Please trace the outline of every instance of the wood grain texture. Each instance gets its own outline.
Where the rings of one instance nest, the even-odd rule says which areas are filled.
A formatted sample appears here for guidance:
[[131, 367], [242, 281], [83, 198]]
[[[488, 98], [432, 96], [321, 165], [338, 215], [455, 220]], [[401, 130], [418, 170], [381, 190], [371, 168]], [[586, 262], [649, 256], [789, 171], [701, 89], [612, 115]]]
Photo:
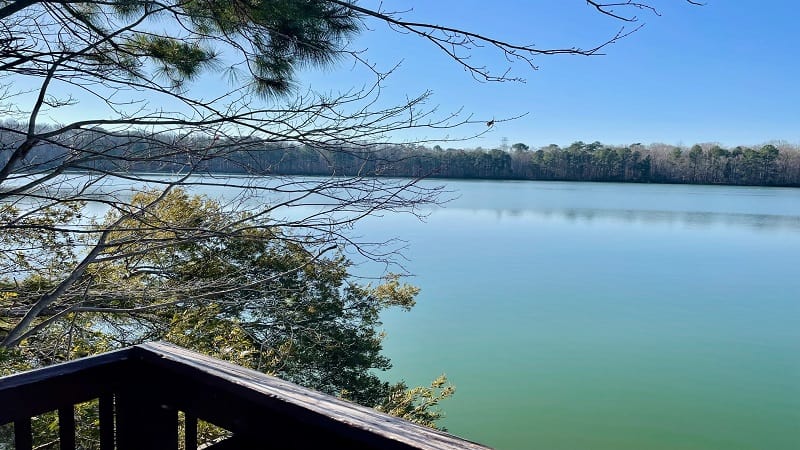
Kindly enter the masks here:
[[[21, 427], [30, 422], [30, 417], [59, 408], [66, 426], [63, 432], [70, 434], [68, 415], [72, 405], [99, 397], [101, 447], [125, 449], [146, 448], [177, 448], [178, 410], [183, 411], [189, 420], [189, 432], [198, 418], [228, 429], [234, 438], [219, 447], [300, 449], [323, 448], [358, 450], [487, 450], [485, 446], [425, 427], [273, 377], [169, 344], [159, 342], [145, 344], [0, 379], [0, 424], [15, 422]], [[23, 432], [19, 436], [22, 449], [29, 447]], [[192, 436], [187, 436], [188, 449], [197, 445]], [[64, 443], [71, 441], [65, 434]]]
[[[234, 394], [251, 405], [251, 414], [261, 411], [267, 416], [283, 416], [289, 424], [293, 422], [306, 429], [314, 428], [348, 438], [374, 448], [423, 449], [461, 449], [484, 450], [488, 447], [419, 425], [276, 378], [169, 344], [158, 342], [135, 346], [136, 357], [153, 366], [154, 374], [175, 373], [188, 379], [205, 380], [210, 383], [207, 394], [212, 395], [215, 389], [220, 393]], [[265, 421], [263, 427], [268, 427], [270, 423]]]

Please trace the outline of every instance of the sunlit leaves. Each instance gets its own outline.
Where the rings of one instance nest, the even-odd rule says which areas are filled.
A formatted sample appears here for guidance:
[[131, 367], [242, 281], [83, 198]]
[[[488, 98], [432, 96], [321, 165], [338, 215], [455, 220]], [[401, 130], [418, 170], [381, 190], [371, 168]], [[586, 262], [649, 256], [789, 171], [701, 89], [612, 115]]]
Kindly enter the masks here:
[[450, 383], [444, 374], [433, 380], [429, 387], [420, 386], [409, 389], [405, 383], [399, 383], [392, 385], [387, 396], [377, 408], [378, 410], [425, 426], [436, 427], [438, 422], [444, 415], [443, 411], [438, 407], [440, 403], [455, 394], [455, 387]]

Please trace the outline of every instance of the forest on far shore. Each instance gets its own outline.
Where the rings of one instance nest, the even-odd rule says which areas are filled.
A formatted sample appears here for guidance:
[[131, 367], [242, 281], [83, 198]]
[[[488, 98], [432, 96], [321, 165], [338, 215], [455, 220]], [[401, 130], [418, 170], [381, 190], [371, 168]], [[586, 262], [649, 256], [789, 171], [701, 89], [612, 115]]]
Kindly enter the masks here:
[[[399, 161], [384, 168], [381, 173], [390, 176], [425, 176], [447, 178], [508, 179], [531, 180], [704, 184], [779, 186], [800, 186], [800, 147], [784, 144], [769, 144], [753, 147], [738, 146], [733, 148], [726, 148], [716, 144], [698, 144], [688, 147], [660, 144], [620, 146], [610, 146], [597, 142], [588, 144], [578, 141], [566, 147], [554, 145], [533, 149], [522, 143], [517, 143], [506, 149], [450, 149], [418, 147], [387, 150], [392, 154], [385, 159]], [[289, 170], [289, 164], [280, 163], [281, 171]], [[351, 161], [351, 168], [355, 168], [359, 161]]]
[[[533, 149], [523, 143], [495, 149], [461, 149], [398, 144], [388, 145], [341, 146], [334, 142], [313, 147], [292, 142], [270, 141], [252, 137], [185, 136], [175, 133], [152, 134], [136, 133], [117, 134], [94, 128], [66, 133], [59, 141], [39, 142], [22, 163], [28, 172], [42, 172], [54, 169], [73, 171], [84, 170], [118, 172], [214, 173], [255, 175], [367, 176], [580, 181], [778, 186], [800, 186], [800, 146], [778, 142], [755, 146], [724, 147], [713, 143], [684, 146], [661, 144], [614, 146], [579, 141], [565, 147], [554, 145]], [[22, 134], [0, 130], [0, 165], [10, 157]]]

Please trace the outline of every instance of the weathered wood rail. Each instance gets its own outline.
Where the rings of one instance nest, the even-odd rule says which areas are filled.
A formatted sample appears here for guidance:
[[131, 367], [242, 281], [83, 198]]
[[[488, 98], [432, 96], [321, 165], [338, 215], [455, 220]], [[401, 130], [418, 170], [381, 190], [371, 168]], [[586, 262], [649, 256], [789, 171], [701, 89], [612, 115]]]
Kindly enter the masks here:
[[99, 434], [101, 450], [177, 449], [179, 445], [179, 411], [184, 413], [183, 447], [189, 450], [197, 450], [197, 421], [201, 419], [229, 430], [232, 436], [207, 448], [215, 450], [268, 448], [273, 449], [345, 449], [362, 450], [459, 449], [486, 450], [484, 446], [424, 427], [272, 377], [165, 343], [149, 343], [16, 375], [0, 378], [0, 425], [14, 422], [15, 450], [32, 450], [31, 417], [56, 410], [59, 418], [59, 441], [61, 450], [75, 449], [75, 405], [90, 400], [99, 399]]

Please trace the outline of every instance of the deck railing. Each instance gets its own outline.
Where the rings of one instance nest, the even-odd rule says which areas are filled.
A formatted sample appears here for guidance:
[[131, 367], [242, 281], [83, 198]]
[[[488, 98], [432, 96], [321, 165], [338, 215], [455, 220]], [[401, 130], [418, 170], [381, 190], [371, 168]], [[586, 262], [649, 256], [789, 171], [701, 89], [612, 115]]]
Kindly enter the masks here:
[[[393, 417], [269, 376], [165, 343], [149, 343], [0, 379], [0, 425], [14, 422], [15, 450], [33, 450], [31, 417], [57, 410], [60, 450], [76, 449], [75, 405], [92, 400], [98, 401], [99, 445], [101, 450], [178, 449], [181, 436], [183, 449], [194, 450], [198, 448], [198, 420], [203, 420], [229, 431], [231, 436], [204, 448], [211, 450], [267, 448], [284, 449], [483, 449], [487, 447]], [[179, 413], [182, 413], [183, 432], [179, 434]]]

